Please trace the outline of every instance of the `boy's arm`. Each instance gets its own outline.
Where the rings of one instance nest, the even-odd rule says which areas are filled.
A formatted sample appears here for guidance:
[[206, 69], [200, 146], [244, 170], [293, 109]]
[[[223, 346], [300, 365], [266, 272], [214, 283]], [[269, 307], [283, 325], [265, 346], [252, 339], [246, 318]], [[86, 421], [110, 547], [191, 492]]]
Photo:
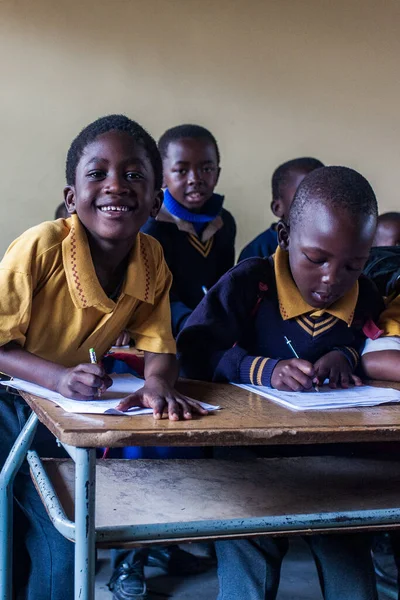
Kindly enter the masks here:
[[99, 391], [103, 391], [111, 385], [112, 381], [105, 373], [103, 368], [96, 364], [81, 364], [69, 369], [63, 366], [41, 358], [25, 350], [15, 342], [10, 342], [0, 348], [0, 371], [12, 377], [17, 377], [42, 386], [59, 393], [66, 397], [79, 400], [86, 400], [95, 397]]
[[145, 383], [143, 387], [135, 393], [126, 398], [119, 404], [117, 408], [124, 411], [128, 410], [131, 406], [143, 406], [153, 409], [153, 415], [155, 419], [161, 419], [165, 408], [167, 408], [169, 420], [178, 420], [182, 417], [187, 420], [192, 418], [192, 414], [196, 413], [202, 415], [206, 415], [207, 411], [200, 406], [196, 401], [181, 394], [174, 389], [174, 386], [178, 377], [179, 369], [175, 355], [171, 354], [160, 354], [145, 352]]
[[235, 267], [225, 275], [220, 280], [208, 293], [189, 318], [185, 327], [177, 339], [178, 353], [184, 375], [191, 378], [213, 381], [236, 382], [256, 385], [273, 386], [279, 389], [306, 389], [311, 387], [312, 365], [306, 361], [295, 359], [284, 361], [262, 356], [253, 356], [245, 348], [245, 342], [241, 347], [241, 342], [254, 325], [254, 310], [260, 294], [268, 294], [269, 274], [271, 267], [267, 261], [260, 259], [250, 259]]
[[400, 350], [382, 350], [384, 351], [370, 352], [362, 356], [362, 365], [367, 376], [372, 379], [394, 381], [400, 381]]

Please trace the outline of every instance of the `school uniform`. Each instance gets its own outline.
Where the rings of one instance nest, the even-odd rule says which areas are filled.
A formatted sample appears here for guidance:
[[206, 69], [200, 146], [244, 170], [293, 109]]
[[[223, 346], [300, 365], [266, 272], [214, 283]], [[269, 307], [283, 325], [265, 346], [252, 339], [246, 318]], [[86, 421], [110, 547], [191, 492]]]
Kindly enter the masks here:
[[305, 302], [295, 284], [289, 269], [288, 253], [278, 248], [272, 259], [249, 259], [240, 263], [225, 275], [207, 295], [188, 320], [185, 328], [178, 338], [178, 349], [184, 374], [189, 377], [217, 381], [230, 381], [270, 386], [272, 371], [279, 360], [294, 358], [285, 340], [286, 335], [301, 358], [313, 362], [334, 348], [345, 355], [354, 370], [359, 364], [359, 353], [366, 339], [362, 329], [369, 320], [376, 320], [383, 308], [383, 301], [372, 282], [362, 276], [349, 292], [325, 310], [317, 310]]
[[[188, 319], [185, 327], [178, 337], [177, 344], [184, 375], [193, 378], [216, 381], [229, 381], [271, 386], [271, 374], [278, 360], [294, 358], [283, 337], [289, 338], [300, 357], [313, 362], [333, 349], [342, 352], [353, 368], [357, 367], [364, 338], [362, 328], [371, 319], [376, 319], [382, 308], [382, 299], [372, 283], [363, 276], [345, 296], [326, 309], [317, 311], [304, 301], [291, 276], [287, 253], [278, 248], [273, 258], [245, 260], [232, 269], [218, 282]], [[287, 539], [262, 538], [253, 540], [222, 541], [216, 543], [220, 589], [218, 600], [240, 600], [245, 597], [254, 600], [274, 600], [278, 589], [281, 563], [287, 548]], [[333, 536], [312, 536], [307, 539], [315, 559], [325, 600], [377, 600], [377, 595], [368, 539], [361, 535], [337, 535]]]
[[375, 339], [367, 339], [364, 347], [362, 353], [364, 355], [371, 352], [390, 350], [400, 351], [400, 296], [397, 296], [389, 305], [385, 311], [381, 315], [378, 324], [381, 329], [382, 335]]
[[400, 336], [400, 295], [398, 295], [389, 305], [386, 309], [382, 314], [379, 321], [379, 325], [382, 329], [384, 333], [384, 336]]
[[[106, 352], [123, 328], [128, 330], [138, 348], [152, 352], [175, 353], [175, 345], [170, 326], [169, 290], [172, 277], [164, 261], [161, 247], [154, 239], [140, 233], [129, 258], [126, 274], [114, 299], [107, 297], [98, 280], [95, 271], [85, 230], [77, 216], [68, 219], [44, 223], [27, 231], [12, 243], [0, 264], [0, 315], [0, 346], [14, 340], [28, 351], [42, 358], [70, 367], [89, 360], [89, 348], [94, 347], [99, 356]], [[30, 479], [26, 461], [15, 481], [15, 501], [27, 520], [23, 533], [31, 562], [24, 582], [20, 574], [23, 569], [18, 556], [15, 564], [17, 597], [32, 600], [62, 600], [73, 597], [73, 544], [61, 536], [51, 524]], [[4, 463], [12, 445], [31, 412], [22, 398], [3, 392], [0, 398], [1, 424], [0, 447], [0, 468]], [[54, 438], [40, 425], [34, 443], [42, 455], [54, 456], [55, 448]]]
[[270, 256], [275, 252], [278, 245], [278, 238], [276, 228], [277, 223], [273, 223], [270, 228], [260, 234], [248, 244], [245, 247], [242, 251], [239, 256], [238, 262], [248, 258], [258, 257], [262, 258]]
[[225, 272], [234, 265], [234, 249], [236, 226], [233, 216], [222, 207], [224, 197], [216, 194], [207, 202], [200, 213], [193, 213], [181, 205], [165, 189], [165, 200], [160, 212], [156, 218], [150, 218], [141, 230], [155, 238], [162, 244], [166, 262], [173, 275], [173, 282], [171, 290], [171, 313], [173, 334], [177, 335], [188, 317], [204, 296], [205, 290], [211, 288]]

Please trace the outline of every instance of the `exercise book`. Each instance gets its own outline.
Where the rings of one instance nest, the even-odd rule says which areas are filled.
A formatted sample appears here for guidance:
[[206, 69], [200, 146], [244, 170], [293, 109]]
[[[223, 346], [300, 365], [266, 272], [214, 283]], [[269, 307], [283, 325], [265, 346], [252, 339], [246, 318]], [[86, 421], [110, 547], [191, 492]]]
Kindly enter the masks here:
[[[135, 407], [131, 407], [126, 413], [115, 408], [124, 398], [143, 387], [145, 381], [130, 374], [112, 374], [113, 385], [103, 393], [101, 399], [91, 400], [75, 400], [66, 398], [60, 394], [38, 385], [19, 379], [15, 378], [8, 381], [2, 381], [1, 384], [22, 391], [47, 399], [61, 406], [66, 412], [84, 414], [102, 414], [128, 416], [144, 415], [153, 413], [153, 409], [149, 408]], [[197, 401], [199, 405], [210, 411], [217, 410], [221, 407]]]
[[232, 383], [234, 385], [255, 393], [292, 410], [298, 411], [307, 410], [323, 410], [345, 408], [354, 408], [372, 406], [391, 403], [400, 403], [400, 391], [392, 388], [382, 388], [365, 385], [361, 386], [354, 386], [347, 389], [331, 389], [328, 385], [321, 386], [319, 392], [314, 391], [306, 392], [290, 392], [280, 391], [263, 386], [257, 386]]

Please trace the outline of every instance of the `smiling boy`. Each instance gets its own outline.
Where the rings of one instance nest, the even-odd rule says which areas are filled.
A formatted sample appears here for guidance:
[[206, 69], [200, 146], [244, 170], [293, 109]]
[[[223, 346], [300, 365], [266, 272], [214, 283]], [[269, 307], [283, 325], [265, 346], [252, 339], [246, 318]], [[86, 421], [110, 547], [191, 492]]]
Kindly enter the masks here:
[[[313, 382], [321, 383], [327, 378], [331, 387], [345, 387], [362, 382], [355, 373], [364, 339], [362, 328], [369, 319], [376, 319], [383, 307], [382, 299], [372, 283], [361, 275], [374, 237], [377, 218], [377, 202], [371, 186], [359, 173], [344, 167], [325, 167], [311, 172], [299, 186], [291, 207], [287, 224], [280, 222], [278, 226], [279, 248], [274, 256], [267, 259], [249, 258], [230, 270], [214, 287], [189, 318], [177, 341], [184, 375], [192, 378], [263, 385], [286, 391], [311, 390]], [[250, 598], [254, 600], [274, 600], [278, 589], [281, 561], [286, 549], [283, 541], [269, 539], [216, 542], [220, 591], [218, 598]], [[318, 564], [326, 600], [371, 600], [377, 598], [369, 548], [364, 538], [356, 535], [342, 536], [311, 536], [308, 540]], [[289, 338], [301, 358], [293, 358], [284, 336]]]
[[[27, 231], [11, 244], [0, 264], [0, 313], [0, 371], [39, 384], [70, 398], [82, 400], [92, 398], [112, 384], [101, 364], [90, 364], [89, 349], [94, 347], [99, 358], [106, 352], [122, 330], [126, 329], [139, 348], [145, 351], [145, 383], [141, 390], [127, 397], [120, 406], [124, 410], [133, 405], [151, 406], [155, 418], [160, 419], [166, 408], [170, 419], [190, 419], [193, 412], [204, 414], [192, 401], [173, 390], [178, 371], [170, 323], [169, 290], [172, 278], [163, 258], [161, 246], [154, 240], [138, 231], [151, 214], [156, 216], [162, 201], [162, 163], [155, 141], [141, 126], [122, 115], [111, 115], [91, 123], [75, 138], [67, 154], [65, 200], [71, 218], [44, 223]], [[15, 594], [30, 600], [62, 600], [73, 597], [73, 544], [63, 538], [52, 525], [34, 488], [25, 462], [15, 481], [15, 498], [27, 518], [22, 521], [29, 524], [20, 534], [29, 554], [26, 582], [22, 574], [22, 552], [16, 562]], [[1, 425], [0, 446], [0, 468], [4, 463], [12, 445], [29, 416], [29, 410], [22, 398], [7, 393], [0, 396]], [[36, 443], [44, 439], [41, 450], [52, 453], [44, 426], [39, 426]]]
[[204, 295], [234, 263], [234, 246], [236, 231], [235, 221], [230, 213], [223, 208], [224, 197], [214, 192], [220, 173], [220, 155], [217, 143], [213, 135], [206, 129], [197, 125], [180, 125], [166, 131], [159, 141], [159, 149], [163, 160], [164, 178], [164, 203], [157, 217], [151, 218], [141, 230], [155, 237], [162, 245], [166, 261], [173, 276], [173, 282], [171, 290], [171, 305], [172, 325], [174, 336], [180, 331], [189, 315], [202, 299]]

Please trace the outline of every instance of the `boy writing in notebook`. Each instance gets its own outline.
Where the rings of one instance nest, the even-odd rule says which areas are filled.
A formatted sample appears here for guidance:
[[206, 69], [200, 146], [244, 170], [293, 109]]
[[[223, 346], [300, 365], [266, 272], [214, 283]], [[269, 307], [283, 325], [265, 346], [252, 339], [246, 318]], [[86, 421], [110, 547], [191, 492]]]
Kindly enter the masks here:
[[[301, 157], [286, 162], [281, 165], [274, 171], [271, 182], [272, 186], [272, 194], [271, 209], [273, 213], [278, 220], [286, 221], [288, 217], [291, 204], [293, 200], [296, 190], [306, 175], [316, 169], [324, 166], [322, 162], [312, 157]], [[260, 234], [245, 247], [240, 254], [238, 262], [247, 258], [256, 257], [267, 257], [274, 253], [278, 245], [277, 228], [277, 223], [275, 222], [265, 231]]]
[[214, 192], [220, 173], [220, 156], [217, 142], [211, 132], [199, 125], [179, 125], [166, 131], [159, 140], [159, 148], [163, 161], [165, 191], [164, 196], [164, 203], [158, 215], [149, 219], [142, 231], [154, 236], [162, 245], [166, 261], [173, 276], [173, 282], [171, 290], [171, 308], [173, 332], [176, 336], [188, 317], [207, 292], [234, 263], [234, 246], [236, 231], [235, 221], [230, 213], [223, 208], [224, 197]]
[[[188, 320], [177, 341], [184, 375], [192, 378], [263, 385], [286, 391], [312, 391], [313, 383], [322, 384], [326, 378], [332, 388], [362, 384], [356, 372], [359, 360], [359, 351], [364, 339], [363, 326], [371, 319], [376, 320], [383, 307], [381, 297], [371, 282], [361, 275], [374, 237], [377, 217], [377, 205], [374, 193], [368, 182], [358, 172], [342, 167], [324, 167], [311, 172], [299, 186], [290, 210], [288, 223], [279, 222], [278, 229], [279, 246], [275, 255], [267, 259], [253, 258], [242, 262], [228, 272], [210, 291]], [[281, 560], [286, 549], [285, 542], [265, 540], [216, 542], [220, 583], [220, 599], [237, 597], [274, 600], [277, 591]], [[377, 597], [368, 545], [363, 537], [356, 536], [313, 536], [309, 541], [318, 563], [326, 600], [369, 600]], [[290, 339], [300, 358], [294, 358], [284, 338]]]
[[[175, 350], [170, 324], [169, 292], [171, 277], [158, 242], [138, 231], [150, 215], [156, 216], [162, 202], [162, 163], [155, 141], [140, 125], [121, 115], [110, 115], [87, 126], [72, 143], [67, 156], [65, 200], [71, 219], [44, 223], [27, 231], [10, 246], [0, 265], [0, 289], [5, 290], [0, 296], [0, 370], [8, 375], [22, 378], [78, 400], [90, 399], [112, 384], [100, 364], [90, 364], [89, 349], [93, 346], [99, 358], [107, 351], [122, 330], [126, 329], [139, 348], [145, 351], [145, 383], [143, 389], [125, 399], [121, 408], [137, 405], [152, 407], [155, 418], [160, 418], [166, 408], [170, 419], [191, 418], [193, 412], [204, 413], [191, 400], [174, 391], [177, 369]], [[26, 468], [16, 477], [15, 496], [28, 521], [28, 531], [24, 532], [30, 563], [27, 581], [21, 581], [20, 571], [15, 581], [17, 596], [35, 600], [55, 600], [73, 597], [73, 545], [62, 537], [51, 524], [33, 486]], [[11, 446], [29, 415], [29, 409], [21, 398], [5, 394], [1, 399], [0, 464], [4, 463]]]

